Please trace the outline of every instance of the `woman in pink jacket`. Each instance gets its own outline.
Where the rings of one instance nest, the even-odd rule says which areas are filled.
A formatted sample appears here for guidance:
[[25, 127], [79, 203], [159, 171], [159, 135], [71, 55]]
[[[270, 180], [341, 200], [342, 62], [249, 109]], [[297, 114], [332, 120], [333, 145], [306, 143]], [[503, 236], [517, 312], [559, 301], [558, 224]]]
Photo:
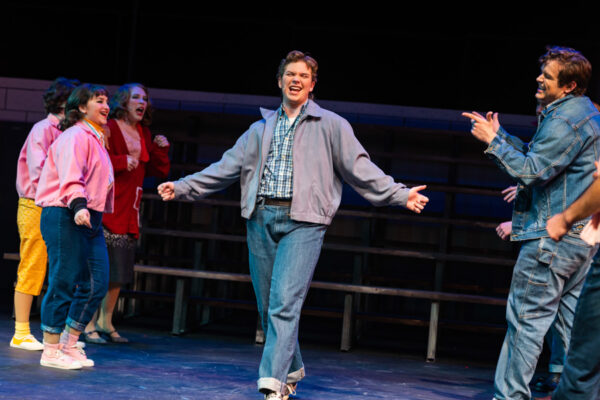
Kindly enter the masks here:
[[[114, 176], [109, 156], [106, 150], [102, 126], [106, 124], [109, 111], [107, 91], [102, 87], [85, 84], [76, 88], [67, 100], [62, 126], [65, 130], [51, 146], [41, 175], [36, 194], [36, 204], [42, 208], [41, 231], [48, 251], [49, 269], [48, 289], [43, 301], [41, 317], [44, 334], [44, 349], [40, 363], [44, 366], [65, 369], [76, 369], [93, 366], [94, 362], [86, 357], [85, 352], [76, 345], [78, 338], [106, 293], [108, 284], [108, 258], [102, 227], [102, 213], [112, 212]], [[67, 333], [61, 337], [64, 328]]]
[[48, 149], [62, 131], [57, 127], [64, 116], [64, 108], [68, 97], [79, 82], [60, 77], [53, 82], [43, 96], [45, 110], [48, 114], [46, 118], [36, 123], [32, 128], [20, 152], [17, 168], [16, 188], [19, 195], [17, 217], [17, 222], [20, 239], [20, 262], [18, 267], [14, 298], [15, 332], [10, 342], [10, 347], [28, 350], [42, 350], [43, 346], [30, 332], [29, 320], [31, 307], [34, 296], [40, 295], [46, 273], [47, 257], [46, 248], [40, 229], [41, 208], [36, 206], [34, 200], [41, 171], [47, 156]]

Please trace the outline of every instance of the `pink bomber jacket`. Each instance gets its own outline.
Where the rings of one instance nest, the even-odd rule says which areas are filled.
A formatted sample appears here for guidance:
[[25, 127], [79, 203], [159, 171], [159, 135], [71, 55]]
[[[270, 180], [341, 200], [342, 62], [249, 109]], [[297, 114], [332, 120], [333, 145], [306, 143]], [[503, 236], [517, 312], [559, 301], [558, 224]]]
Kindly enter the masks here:
[[46, 159], [48, 150], [50, 146], [56, 139], [61, 132], [58, 127], [59, 120], [54, 114], [49, 114], [46, 118], [36, 123], [32, 128], [22, 148], [18, 159], [16, 185], [17, 192], [20, 198], [25, 198], [34, 199], [41, 172]]
[[113, 211], [114, 193], [114, 174], [109, 156], [102, 142], [87, 125], [80, 121], [63, 132], [50, 147], [46, 161], [42, 170], [34, 202], [41, 207], [68, 207], [75, 198], [85, 198], [87, 202], [87, 208], [100, 212], [109, 213]]

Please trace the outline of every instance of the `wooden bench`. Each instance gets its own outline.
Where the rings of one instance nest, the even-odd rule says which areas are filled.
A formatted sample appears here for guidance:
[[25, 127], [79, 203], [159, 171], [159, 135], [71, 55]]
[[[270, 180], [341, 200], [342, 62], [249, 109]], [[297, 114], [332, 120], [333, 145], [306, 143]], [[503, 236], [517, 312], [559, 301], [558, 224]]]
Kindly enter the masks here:
[[[506, 305], [506, 299], [475, 295], [420, 290], [414, 290], [398, 288], [317, 281], [312, 281], [310, 288], [317, 289], [336, 291], [345, 293], [342, 323], [341, 342], [340, 349], [347, 352], [352, 345], [353, 298], [352, 294], [356, 293], [374, 295], [383, 295], [426, 300], [440, 302], [456, 302], [502, 306]], [[187, 311], [187, 300], [185, 296], [185, 279], [190, 278], [240, 282], [251, 282], [250, 276], [245, 274], [211, 271], [194, 270], [186, 268], [175, 268], [159, 266], [141, 265], [135, 265], [134, 270], [140, 273], [164, 275], [176, 277], [176, 287], [172, 329], [172, 333], [176, 335], [183, 333], [185, 329], [185, 323]], [[437, 340], [439, 314], [431, 317], [429, 324], [429, 329], [435, 344]], [[257, 338], [261, 333], [257, 332]]]

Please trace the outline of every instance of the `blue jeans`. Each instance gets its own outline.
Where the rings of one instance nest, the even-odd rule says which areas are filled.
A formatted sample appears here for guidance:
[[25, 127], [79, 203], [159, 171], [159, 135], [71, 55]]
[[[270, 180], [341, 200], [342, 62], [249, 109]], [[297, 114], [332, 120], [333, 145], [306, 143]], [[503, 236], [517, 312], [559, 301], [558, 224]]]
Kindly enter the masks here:
[[549, 238], [544, 238], [523, 242], [514, 270], [507, 305], [506, 317], [508, 327], [497, 365], [495, 377], [495, 398], [501, 400], [527, 400], [531, 398], [531, 393], [528, 385], [535, 371], [537, 362], [542, 349], [544, 337], [553, 322], [564, 328], [566, 343], [570, 341], [570, 335], [577, 299], [575, 294], [579, 294], [596, 248], [588, 245], [578, 238], [567, 236], [557, 243]]
[[[549, 366], [549, 372], [561, 374], [564, 369], [564, 366], [569, 345], [569, 334], [572, 324], [572, 319], [565, 320], [565, 318], [556, 318], [547, 333], [545, 339], [549, 346], [551, 351]], [[572, 301], [568, 301], [567, 304], [571, 304], [573, 300], [577, 304], [581, 291], [581, 286], [577, 286], [570, 291], [568, 295]], [[569, 315], [573, 314], [569, 309]]]
[[[571, 329], [573, 320], [572, 319], [567, 321], [557, 318], [551, 326], [545, 338], [550, 347], [551, 353], [549, 364], [549, 373], [562, 373], [564, 369], [569, 343], [568, 337]], [[577, 303], [581, 293], [581, 286], [577, 286], [570, 291], [568, 295], [571, 300], [567, 303], [571, 304], [573, 300]], [[571, 315], [570, 310], [568, 315]]]
[[65, 324], [78, 331], [83, 331], [97, 309], [108, 288], [108, 257], [101, 223], [103, 214], [89, 209], [92, 229], [74, 224], [72, 211], [62, 207], [47, 207], [42, 209], [41, 224], [41, 231], [48, 250], [48, 290], [43, 300], [41, 312], [42, 330], [51, 333], [60, 333], [64, 330]]
[[[545, 339], [549, 346], [551, 351], [549, 365], [549, 373], [562, 373], [568, 347], [568, 343], [566, 340], [566, 333], [568, 329], [565, 325], [564, 320], [559, 321], [557, 318], [549, 329]], [[578, 298], [579, 293], [572, 294]]]
[[286, 383], [294, 383], [304, 378], [304, 368], [298, 344], [298, 332], [301, 308], [310, 285], [315, 267], [319, 257], [324, 235], [327, 227], [324, 225], [293, 221], [289, 216], [289, 207], [257, 205], [257, 209], [251, 219], [247, 221], [247, 235], [250, 272], [257, 301], [258, 309], [266, 339], [259, 370], [258, 387], [260, 391], [276, 391], [284, 393]]
[[600, 252], [594, 258], [591, 268], [588, 274], [576, 309], [576, 313], [572, 331], [572, 337], [565, 367], [558, 387], [553, 396], [553, 400], [594, 400], [600, 398]]

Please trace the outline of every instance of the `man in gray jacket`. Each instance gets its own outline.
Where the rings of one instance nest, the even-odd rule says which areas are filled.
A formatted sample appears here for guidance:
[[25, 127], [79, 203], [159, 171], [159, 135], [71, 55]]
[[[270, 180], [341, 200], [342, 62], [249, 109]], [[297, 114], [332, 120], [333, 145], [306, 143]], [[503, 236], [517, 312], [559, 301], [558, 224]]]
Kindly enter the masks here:
[[297, 341], [300, 314], [319, 256], [325, 232], [340, 204], [342, 192], [342, 178], [373, 205], [399, 205], [419, 214], [429, 200], [419, 193], [425, 186], [409, 189], [383, 173], [369, 158], [367, 153], [355, 137], [350, 124], [340, 116], [321, 108], [310, 99], [317, 79], [318, 64], [313, 58], [298, 51], [291, 51], [281, 63], [276, 77], [282, 93], [282, 105], [275, 111], [261, 110], [263, 119], [254, 123], [223, 156], [221, 160], [201, 171], [174, 182], [167, 182], [158, 186], [158, 192], [166, 202], [175, 198], [198, 199], [225, 188], [239, 179], [241, 186], [241, 212], [247, 223], [250, 272], [266, 340], [259, 371], [258, 390], [265, 394], [265, 399], [285, 399], [295, 391], [297, 382], [304, 377], [304, 368]]

